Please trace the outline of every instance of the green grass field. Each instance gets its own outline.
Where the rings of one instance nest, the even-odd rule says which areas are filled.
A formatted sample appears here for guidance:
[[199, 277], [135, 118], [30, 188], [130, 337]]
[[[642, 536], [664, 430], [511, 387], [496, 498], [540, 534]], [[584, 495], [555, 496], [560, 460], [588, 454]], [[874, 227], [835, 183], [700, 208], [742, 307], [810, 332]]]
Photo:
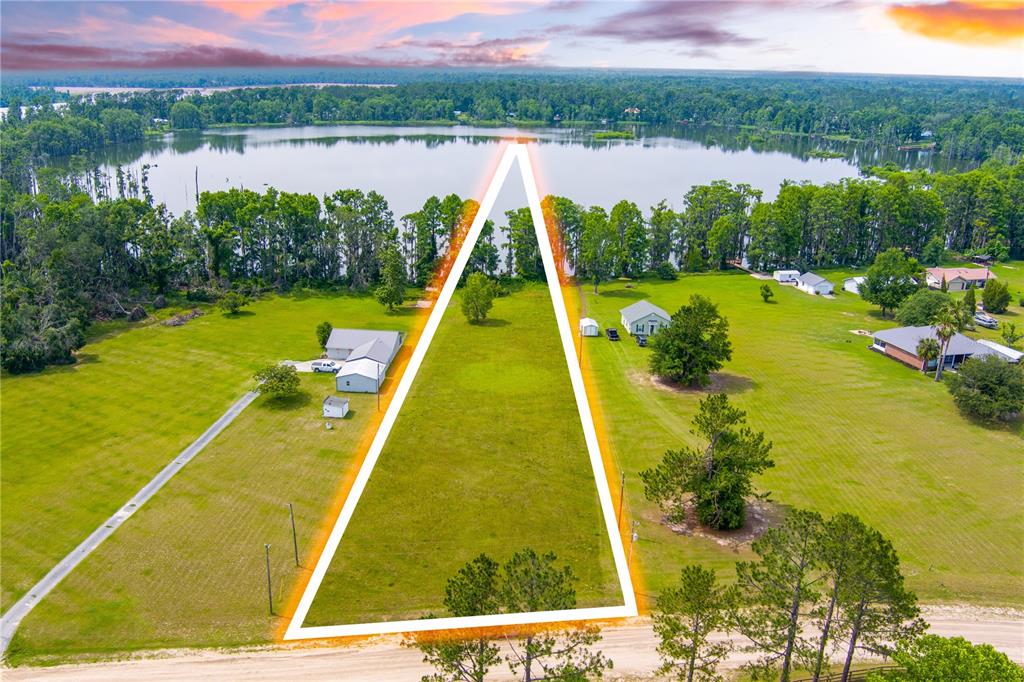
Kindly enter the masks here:
[[541, 286], [532, 286], [497, 300], [486, 324], [469, 325], [455, 303], [446, 313], [304, 624], [327, 625], [401, 619], [442, 612], [445, 581], [481, 551], [500, 562], [524, 547], [555, 554], [574, 569], [579, 607], [622, 604], [591, 467], [548, 294]]
[[[602, 287], [601, 294], [583, 293], [585, 312], [604, 326], [620, 326], [618, 310], [645, 297], [672, 313], [695, 292], [713, 299], [730, 321], [733, 356], [719, 378], [720, 384], [748, 415], [750, 425], [773, 439], [775, 467], [758, 481], [778, 504], [814, 509], [824, 513], [854, 512], [890, 536], [900, 553], [909, 584], [923, 600], [1018, 605], [1024, 603], [1024, 527], [1020, 498], [1024, 477], [1021, 461], [1023, 422], [992, 428], [965, 419], [956, 409], [944, 385], [868, 349], [869, 340], [850, 331], [895, 326], [855, 295], [840, 292], [834, 300], [809, 296], [793, 288], [776, 285], [774, 303], [764, 304], [757, 293], [762, 282], [742, 273], [685, 276], [674, 282], [646, 280], [629, 289], [619, 282]], [[716, 566], [724, 577], [732, 576], [732, 564], [750, 551], [705, 539], [677, 535], [661, 524], [661, 511], [644, 499], [637, 472], [656, 464], [666, 449], [690, 441], [690, 422], [702, 393], [654, 386], [646, 370], [649, 350], [637, 347], [627, 335], [617, 344], [602, 337], [586, 339], [586, 360], [596, 379], [602, 411], [617, 460], [627, 474], [627, 502], [641, 523], [638, 553], [649, 595], [674, 582], [681, 566], [695, 562]], [[1022, 264], [1013, 262], [996, 271], [1019, 287]], [[824, 274], [838, 284], [846, 274], [833, 270]], [[1012, 310], [1001, 319], [1013, 319], [1021, 313], [1015, 298]]]
[[2, 526], [3, 564], [2, 606], [7, 608], [196, 437], [252, 385], [252, 372], [264, 363], [286, 359], [307, 359], [319, 355], [314, 328], [323, 319], [340, 326], [406, 329], [413, 318], [411, 311], [388, 315], [367, 296], [300, 294], [258, 300], [233, 319], [215, 311], [177, 328], [156, 323], [143, 325], [110, 325], [108, 334], [84, 346], [77, 365], [51, 368], [39, 374], [3, 377], [0, 423], [2, 427], [0, 519]]
[[275, 611], [280, 614], [303, 569], [296, 568], [287, 502], [294, 505], [300, 559], [305, 561], [342, 476], [376, 406], [375, 396], [349, 394], [350, 414], [328, 431], [321, 416], [321, 398], [334, 392], [332, 375], [302, 375], [302, 395], [281, 403], [260, 397], [156, 496], [80, 566], [25, 619], [10, 649], [12, 663], [58, 661], [77, 654], [108, 655], [121, 651], [170, 647], [243, 645], [268, 642], [283, 619], [268, 616], [264, 543], [270, 543]]

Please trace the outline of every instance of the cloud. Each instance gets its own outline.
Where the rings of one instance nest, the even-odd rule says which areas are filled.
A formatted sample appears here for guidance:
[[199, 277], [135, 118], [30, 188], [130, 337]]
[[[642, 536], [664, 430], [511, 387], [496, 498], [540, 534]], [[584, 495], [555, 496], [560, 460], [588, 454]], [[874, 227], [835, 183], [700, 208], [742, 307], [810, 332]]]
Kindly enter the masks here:
[[259, 19], [273, 10], [295, 4], [298, 0], [202, 0], [199, 4], [217, 9], [241, 19], [250, 21]]
[[954, 0], [935, 4], [919, 3], [890, 6], [886, 13], [903, 31], [942, 41], [971, 45], [987, 45], [1011, 43], [1024, 41], [1024, 3], [1019, 0], [989, 1], [979, 0]]
[[695, 0], [687, 2], [664, 2], [655, 0], [645, 2], [634, 8], [606, 17], [595, 24], [578, 30], [579, 35], [600, 38], [613, 38], [632, 43], [647, 42], [678, 42], [700, 47], [710, 47], [728, 45], [748, 45], [758, 41], [729, 30], [719, 25], [725, 16], [732, 13], [741, 3], [706, 0]]
[[551, 42], [547, 39], [537, 36], [510, 38], [480, 39], [480, 34], [472, 34], [467, 40], [455, 41], [439, 39], [417, 39], [407, 36], [380, 46], [382, 48], [420, 48], [433, 52], [435, 63], [459, 66], [475, 66], [538, 65], [537, 57], [543, 53]]

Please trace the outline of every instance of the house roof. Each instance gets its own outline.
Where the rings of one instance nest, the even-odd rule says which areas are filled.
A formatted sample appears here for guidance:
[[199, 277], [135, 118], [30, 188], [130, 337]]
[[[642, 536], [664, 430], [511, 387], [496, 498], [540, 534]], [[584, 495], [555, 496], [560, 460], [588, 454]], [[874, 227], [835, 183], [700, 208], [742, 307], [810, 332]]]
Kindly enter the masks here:
[[587, 317], [580, 320], [580, 325], [583, 326], [588, 325], [592, 325], [596, 326], [598, 325], [597, 321], [592, 318]]
[[816, 286], [823, 283], [832, 284], [825, 278], [812, 272], [806, 272], [798, 277], [798, 281], [799, 281], [810, 286]]
[[[932, 338], [938, 340], [934, 326], [920, 326], [916, 327], [901, 327], [879, 331], [874, 334], [874, 338], [905, 351], [915, 355], [918, 343], [924, 338]], [[951, 339], [945, 353], [947, 356], [954, 355], [985, 355], [995, 353], [992, 349], [960, 333], [956, 333]]]
[[646, 300], [642, 300], [632, 304], [620, 310], [622, 317], [630, 324], [635, 321], [653, 314], [663, 318], [667, 321], [670, 320], [670, 315], [662, 309]]
[[396, 331], [368, 330], [360, 329], [342, 329], [334, 328], [331, 333], [325, 347], [329, 349], [355, 349], [371, 341], [378, 339], [383, 342], [392, 354], [402, 344], [402, 338], [400, 333]]
[[347, 406], [349, 402], [348, 399], [339, 397], [340, 396], [329, 395], [324, 399], [323, 404], [326, 405], [338, 407], [343, 407]]
[[1024, 356], [1024, 352], [1011, 348], [999, 343], [985, 339], [979, 339], [978, 343], [983, 345], [995, 351], [1006, 358], [1011, 362], [1019, 362]]
[[958, 277], [968, 281], [986, 281], [990, 279], [997, 279], [996, 275], [987, 268], [970, 268], [960, 267], [958, 268], [929, 268], [926, 272], [936, 280], [940, 281], [944, 278], [948, 281]]
[[775, 274], [794, 274], [798, 275], [800, 274], [799, 270], [785, 270], [779, 269], [781, 270], [776, 270], [772, 273]]
[[368, 358], [382, 364], [387, 364], [390, 360], [392, 356], [392, 348], [379, 338], [374, 338], [353, 349], [347, 358], [347, 362], [351, 362], [363, 358]]
[[858, 284], [862, 283], [866, 280], [866, 276], [857, 276], [844, 279], [844, 283], [852, 281], [858, 283]]
[[335, 375], [339, 377], [350, 376], [362, 376], [370, 379], [374, 379], [378, 380], [382, 378], [384, 373], [384, 364], [380, 363], [368, 358], [362, 358], [351, 361], [346, 361], [342, 368]]

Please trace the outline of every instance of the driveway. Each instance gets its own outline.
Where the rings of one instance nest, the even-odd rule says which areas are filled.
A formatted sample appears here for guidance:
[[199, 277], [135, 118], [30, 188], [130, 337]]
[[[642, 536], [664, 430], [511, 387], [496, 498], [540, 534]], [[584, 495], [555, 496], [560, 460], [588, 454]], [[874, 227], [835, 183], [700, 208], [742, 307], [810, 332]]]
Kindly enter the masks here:
[[[313, 372], [311, 365], [311, 363], [315, 360], [299, 361], [284, 360], [282, 364], [295, 367], [296, 371], [302, 373], [309, 373]], [[336, 361], [339, 369], [342, 363], [340, 361]]]

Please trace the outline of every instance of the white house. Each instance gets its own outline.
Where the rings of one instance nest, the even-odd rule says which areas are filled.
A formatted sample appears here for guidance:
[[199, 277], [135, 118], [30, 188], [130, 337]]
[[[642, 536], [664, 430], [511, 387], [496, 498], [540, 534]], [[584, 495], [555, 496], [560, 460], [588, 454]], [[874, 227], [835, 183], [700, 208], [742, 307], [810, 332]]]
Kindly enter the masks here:
[[843, 286], [844, 290], [854, 294], [859, 294], [860, 286], [866, 281], [866, 277], [862, 276], [853, 277], [844, 279]]
[[332, 330], [325, 347], [328, 358], [336, 360], [347, 360], [354, 349], [359, 348], [372, 341], [379, 341], [387, 351], [388, 355], [386, 363], [390, 363], [398, 351], [402, 343], [402, 333], [395, 331], [367, 330], [357, 329], [336, 329]]
[[813, 295], [827, 295], [833, 293], [834, 286], [830, 281], [812, 272], [808, 272], [799, 276], [796, 282], [796, 287], [806, 293]]
[[645, 337], [655, 333], [660, 329], [669, 325], [671, 321], [670, 315], [664, 310], [645, 300], [634, 303], [620, 310], [622, 327], [631, 335]]
[[795, 283], [800, 276], [800, 272], [797, 270], [775, 270], [773, 273], [773, 278], [780, 283]]
[[387, 366], [370, 358], [361, 358], [356, 360], [346, 361], [336, 375], [336, 387], [338, 391], [347, 392], [370, 393], [377, 393], [384, 382]]
[[323, 416], [326, 418], [343, 418], [347, 415], [349, 407], [349, 400], [335, 396], [327, 396], [323, 402]]
[[594, 337], [599, 336], [599, 326], [596, 320], [589, 318], [582, 318], [579, 323], [581, 335], [585, 337]]

